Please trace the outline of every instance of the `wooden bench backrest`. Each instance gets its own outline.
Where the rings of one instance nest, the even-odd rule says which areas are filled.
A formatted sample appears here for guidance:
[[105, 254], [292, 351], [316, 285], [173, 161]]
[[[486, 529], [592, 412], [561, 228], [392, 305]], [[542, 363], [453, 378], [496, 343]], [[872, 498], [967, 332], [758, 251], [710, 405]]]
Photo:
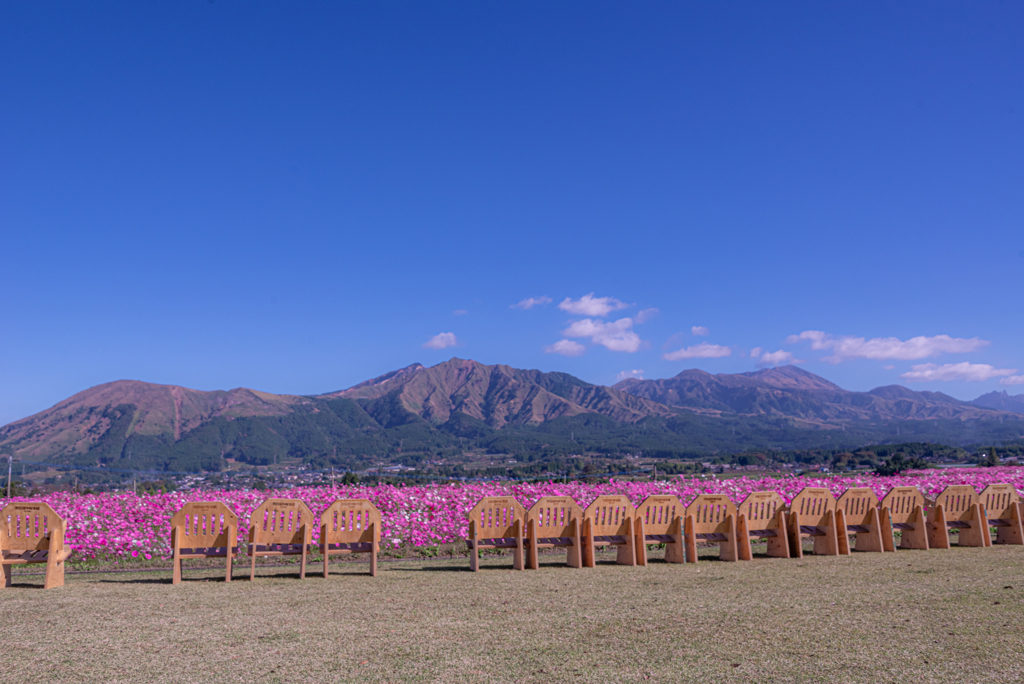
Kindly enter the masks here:
[[644, 534], [649, 535], [663, 535], [672, 533], [679, 534], [682, 530], [672, 529], [676, 519], [685, 516], [685, 508], [676, 495], [650, 495], [637, 508], [637, 517], [644, 522]]
[[[320, 516], [321, 527], [326, 526], [328, 544], [343, 544], [373, 542], [380, 542], [381, 514], [368, 499], [337, 499]], [[373, 530], [369, 528], [373, 523]]]
[[584, 511], [584, 518], [590, 520], [590, 533], [594, 536], [624, 536], [632, 534], [627, 518], [635, 518], [636, 510], [628, 498], [623, 495], [604, 495], [596, 498]]
[[1020, 500], [1020, 496], [1013, 485], [1000, 483], [1001, 484], [992, 484], [985, 488], [980, 496], [981, 503], [985, 506], [987, 517], [991, 519], [1010, 519], [1012, 515], [1012, 510]]
[[791, 514], [795, 513], [800, 515], [800, 524], [814, 526], [825, 524], [826, 514], [830, 511], [834, 512], [837, 507], [837, 502], [829, 489], [825, 488], [805, 487], [790, 503], [789, 509]]
[[9, 503], [0, 513], [0, 550], [44, 550], [49, 548], [49, 533], [53, 530], [59, 528], [63, 531], [64, 521], [47, 504], [40, 502]]
[[745, 516], [748, 530], [764, 530], [774, 519], [777, 511], [781, 508], [785, 508], [785, 501], [779, 493], [773, 491], [751, 492], [738, 507], [738, 512]]
[[[179, 543], [182, 548], [218, 548], [236, 545], [238, 527], [237, 516], [228, 506], [221, 502], [188, 502], [171, 518], [171, 527], [180, 527], [184, 531]], [[232, 529], [231, 539], [227, 538], [229, 525]]]
[[[279, 499], [273, 498], [265, 501], [252, 513], [250, 520], [250, 529], [254, 531], [254, 543], [267, 545], [272, 544], [301, 544], [308, 543], [314, 523], [314, 515], [303, 501], [295, 499]], [[302, 531], [302, 525], [306, 525], [305, 536]]]
[[844, 492], [837, 502], [837, 507], [844, 511], [847, 525], [867, 525], [870, 521], [870, 512], [878, 507], [878, 497], [871, 488], [850, 488]]
[[945, 516], [947, 521], [969, 521], [971, 517], [971, 505], [980, 501], [977, 492], [971, 485], [949, 485], [936, 497], [935, 504], [943, 506]]
[[[514, 497], [484, 497], [469, 513], [468, 518], [476, 524], [477, 539], [493, 539], [511, 537], [515, 536], [515, 522], [519, 521], [525, 529], [525, 509]], [[525, 534], [524, 528], [521, 534]]]
[[727, 495], [717, 495], [703, 494], [696, 497], [686, 508], [686, 517], [693, 516], [694, 520], [693, 532], [697, 534], [725, 533], [728, 529], [726, 523], [727, 517], [731, 515], [735, 518], [737, 514], [737, 508]]
[[889, 509], [892, 524], [902, 524], [907, 523], [917, 507], [925, 505], [925, 498], [917, 487], [905, 486], [907, 487], [895, 487], [888, 492], [881, 502], [881, 506]]
[[576, 534], [581, 531], [583, 509], [570, 497], [562, 497], [550, 496], [541, 498], [530, 508], [527, 514], [527, 521], [533, 521], [536, 538], [572, 537], [574, 533], [571, 522], [573, 519], [577, 520]]

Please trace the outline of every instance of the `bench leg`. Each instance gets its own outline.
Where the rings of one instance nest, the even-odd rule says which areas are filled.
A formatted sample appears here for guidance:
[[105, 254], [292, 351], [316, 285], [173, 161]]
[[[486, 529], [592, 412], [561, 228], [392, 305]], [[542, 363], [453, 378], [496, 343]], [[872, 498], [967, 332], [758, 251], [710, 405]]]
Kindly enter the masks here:
[[233, 568], [233, 547], [228, 547], [226, 555], [226, 569], [225, 582], [229, 582], [232, 580]]
[[3, 565], [4, 580], [0, 588], [7, 588], [12, 586], [12, 565]]
[[472, 572], [477, 572], [479, 569], [479, 551], [477, 547], [477, 540], [472, 538], [469, 542], [470, 568]]
[[250, 581], [254, 581], [255, 577], [256, 556], [256, 552], [255, 545], [250, 548], [251, 562], [251, 566]]
[[44, 589], [50, 589], [64, 586], [64, 560], [56, 560], [53, 556], [48, 560], [44, 583]]
[[326, 543], [321, 543], [321, 553], [323, 557], [323, 574], [324, 578], [328, 578], [329, 574], [329, 555], [327, 545]]
[[371, 577], [377, 577], [378, 551], [378, 543], [373, 540], [370, 555], [370, 573]]
[[688, 563], [697, 563], [698, 559], [697, 554], [694, 527], [695, 522], [692, 515], [687, 515], [684, 520], [684, 531], [685, 561]]
[[304, 543], [303, 542], [302, 549], [300, 567], [300, 579], [304, 579], [305, 577], [306, 566], [308, 550], [308, 544]]

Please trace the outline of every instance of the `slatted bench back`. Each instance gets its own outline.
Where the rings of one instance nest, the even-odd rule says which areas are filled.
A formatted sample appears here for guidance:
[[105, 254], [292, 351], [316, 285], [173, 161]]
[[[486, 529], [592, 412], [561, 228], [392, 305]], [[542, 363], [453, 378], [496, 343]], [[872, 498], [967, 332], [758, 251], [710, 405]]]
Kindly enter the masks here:
[[925, 505], [925, 499], [922, 493], [915, 487], [895, 487], [888, 492], [881, 502], [881, 506], [889, 509], [892, 524], [904, 524], [908, 522], [917, 507]]
[[745, 516], [748, 529], [752, 531], [766, 529], [774, 521], [777, 510], [785, 508], [785, 501], [779, 493], [773, 491], [751, 492], [738, 507], [738, 512]]
[[1010, 519], [1014, 514], [1014, 509], [1020, 501], [1020, 497], [1013, 484], [990, 484], [980, 495], [980, 501], [985, 506], [988, 519]]
[[696, 497], [686, 508], [686, 517], [693, 516], [694, 521], [693, 530], [694, 534], [721, 534], [728, 532], [727, 523], [728, 516], [737, 517], [737, 508], [727, 495], [717, 495], [703, 494]]
[[799, 514], [800, 525], [817, 526], [825, 524], [826, 515], [830, 510], [834, 513], [837, 507], [837, 502], [829, 489], [822, 488], [806, 487], [791, 502], [789, 508], [791, 514]]
[[[550, 496], [543, 497], [534, 504], [527, 513], [527, 522], [533, 522], [533, 531], [538, 539], [570, 537], [579, 533], [582, 522], [582, 508], [570, 497], [560, 497]], [[575, 532], [572, 525], [574, 518], [577, 522]]]
[[[181, 528], [183, 533], [179, 543], [182, 548], [221, 548], [235, 545], [238, 527], [237, 516], [228, 506], [221, 502], [188, 502], [171, 518], [171, 526]], [[227, 534], [231, 527], [231, 539]]]
[[645, 535], [657, 535], [680, 534], [681, 530], [677, 529], [676, 521], [685, 514], [685, 508], [676, 495], [653, 495], [646, 498], [637, 508], [637, 517], [643, 522]]
[[[255, 530], [254, 543], [264, 545], [287, 544], [307, 544], [314, 522], [314, 515], [303, 501], [295, 499], [279, 499], [273, 498], [265, 501], [254, 511], [250, 519], [251, 530]], [[303, 534], [302, 525], [306, 525], [305, 534]]]
[[949, 485], [936, 497], [935, 504], [943, 506], [945, 516], [947, 521], [969, 521], [971, 517], [971, 505], [980, 501], [977, 492], [971, 485]]
[[847, 526], [862, 526], [870, 524], [872, 517], [872, 511], [878, 507], [878, 497], [871, 488], [850, 488], [844, 492], [837, 502], [837, 507], [845, 512]]
[[604, 495], [596, 498], [584, 511], [584, 518], [590, 520], [590, 532], [592, 536], [629, 536], [632, 532], [629, 526], [629, 518], [635, 519], [636, 510], [628, 498], [622, 495]]
[[326, 526], [327, 543], [332, 544], [370, 543], [380, 541], [381, 516], [379, 510], [367, 499], [340, 499], [333, 502], [321, 515], [321, 527]]
[[517, 520], [525, 527], [525, 509], [514, 497], [485, 497], [471, 510], [468, 516], [470, 520], [475, 522], [478, 539], [494, 539], [511, 537], [515, 536], [514, 524]]
[[35, 550], [47, 550], [49, 546], [49, 533], [57, 528], [64, 529], [64, 521], [47, 504], [39, 502], [24, 502], [22, 503], [11, 503], [0, 512], [3, 524], [0, 524], [0, 550], [22, 551]]

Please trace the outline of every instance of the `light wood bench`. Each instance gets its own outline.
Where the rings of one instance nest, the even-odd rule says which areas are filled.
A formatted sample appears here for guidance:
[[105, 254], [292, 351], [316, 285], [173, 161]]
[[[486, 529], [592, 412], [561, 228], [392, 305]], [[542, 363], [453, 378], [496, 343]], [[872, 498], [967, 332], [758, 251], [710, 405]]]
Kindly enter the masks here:
[[188, 502], [171, 518], [172, 574], [172, 585], [182, 582], [182, 560], [197, 558], [225, 558], [226, 566], [225, 582], [230, 582], [232, 578], [232, 560], [239, 552], [237, 541], [238, 525], [237, 516], [228, 506], [221, 502]]
[[840, 530], [841, 533], [855, 532], [854, 550], [864, 552], [884, 552], [885, 549], [878, 497], [871, 488], [851, 488], [845, 491], [837, 503], [837, 508], [843, 512], [846, 524], [845, 530]]
[[469, 522], [467, 543], [470, 555], [470, 569], [475, 572], [479, 570], [479, 551], [489, 549], [513, 549], [513, 569], [524, 570], [524, 531], [525, 509], [514, 497], [484, 497], [468, 514]]
[[583, 567], [593, 568], [596, 564], [597, 547], [613, 546], [617, 547], [616, 563], [633, 566], [637, 565], [636, 535], [636, 511], [628, 497], [620, 495], [604, 495], [596, 498], [584, 511], [583, 530]]
[[910, 549], [929, 550], [929, 545], [924, 508], [925, 498], [916, 487], [895, 487], [888, 492], [881, 502], [879, 511], [882, 527], [882, 541], [886, 551], [896, 551], [894, 530], [901, 530], [900, 549]]
[[737, 508], [727, 495], [715, 495], [703, 494], [698, 496], [685, 508], [684, 529], [684, 539], [687, 563], [696, 563], [698, 559], [696, 545], [697, 539], [719, 543], [719, 560], [730, 561], [739, 561], [739, 537], [737, 527]]
[[637, 508], [637, 517], [640, 527], [637, 537], [638, 544], [637, 559], [640, 565], [647, 566], [647, 543], [666, 544], [664, 560], [669, 563], [685, 563], [685, 552], [683, 540], [683, 516], [686, 510], [676, 495], [650, 495]]
[[846, 533], [845, 516], [842, 510], [838, 508], [836, 499], [828, 489], [807, 487], [803, 489], [791, 502], [787, 514], [787, 527], [791, 554], [796, 558], [803, 558], [802, 538], [806, 536], [813, 538], [813, 553], [817, 555], [849, 555], [849, 542]]
[[65, 561], [72, 553], [64, 544], [65, 522], [49, 505], [41, 502], [9, 503], [0, 513], [0, 561], [4, 574], [3, 588], [12, 586], [12, 569], [13, 565], [36, 564], [47, 564], [43, 589], [49, 589], [64, 586]]
[[304, 579], [309, 545], [310, 545], [315, 516], [302, 500], [273, 498], [265, 501], [253, 512], [250, 519], [249, 542], [248, 552], [251, 558], [251, 568], [250, 579], [255, 580], [256, 557], [301, 555], [300, 579]]
[[968, 485], [949, 485], [931, 503], [928, 513], [928, 538], [930, 549], [949, 549], [951, 545], [948, 529], [959, 529], [959, 546], [984, 547], [991, 546], [990, 531], [980, 499], [975, 489]]
[[751, 538], [767, 539], [767, 555], [771, 557], [790, 558], [791, 556], [787, 531], [786, 504], [781, 495], [773, 491], [751, 492], [738, 507], [737, 532], [740, 560], [749, 560], [753, 558], [751, 544]]
[[566, 562], [568, 566], [582, 568], [582, 527], [583, 509], [570, 497], [550, 497], [543, 497], [534, 504], [526, 514], [527, 526], [525, 544], [527, 555], [526, 568], [531, 569], [539, 569], [538, 551], [542, 548], [566, 548], [567, 553]]
[[374, 505], [366, 499], [340, 499], [333, 502], [320, 516], [320, 549], [323, 559], [323, 574], [326, 579], [329, 573], [329, 556], [357, 553], [370, 554], [370, 576], [376, 576], [381, 527], [381, 515]]
[[1024, 544], [1024, 527], [1022, 523], [1024, 505], [1020, 504], [1020, 497], [1014, 486], [1009, 484], [991, 484], [981, 493], [980, 497], [989, 525], [996, 528], [996, 538], [993, 543], [1019, 545]]

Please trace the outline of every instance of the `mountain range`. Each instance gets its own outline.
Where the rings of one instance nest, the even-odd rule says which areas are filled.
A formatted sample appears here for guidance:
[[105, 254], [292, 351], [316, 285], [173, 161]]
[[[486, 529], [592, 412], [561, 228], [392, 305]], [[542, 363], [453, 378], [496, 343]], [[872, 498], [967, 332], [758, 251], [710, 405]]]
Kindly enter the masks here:
[[663, 380], [628, 379], [611, 387], [590, 384], [565, 373], [525, 370], [455, 358], [430, 368], [414, 364], [343, 390], [312, 396], [278, 395], [247, 389], [209, 392], [136, 381], [116, 381], [85, 390], [42, 412], [0, 428], [0, 450], [14, 453], [19, 460], [72, 465], [195, 471], [221, 469], [226, 458], [261, 465], [291, 457], [322, 465], [330, 463], [345, 467], [386, 459], [415, 463], [430, 455], [474, 449], [535, 459], [591, 450], [614, 456], [641, 451], [672, 457], [692, 457], [719, 451], [840, 447], [914, 439], [959, 444], [1008, 441], [1024, 438], [1024, 397], [995, 392], [968, 403], [937, 392], [916, 392], [900, 386], [881, 387], [867, 392], [851, 392], [797, 367], [787, 366], [738, 374], [712, 374], [693, 369]]

